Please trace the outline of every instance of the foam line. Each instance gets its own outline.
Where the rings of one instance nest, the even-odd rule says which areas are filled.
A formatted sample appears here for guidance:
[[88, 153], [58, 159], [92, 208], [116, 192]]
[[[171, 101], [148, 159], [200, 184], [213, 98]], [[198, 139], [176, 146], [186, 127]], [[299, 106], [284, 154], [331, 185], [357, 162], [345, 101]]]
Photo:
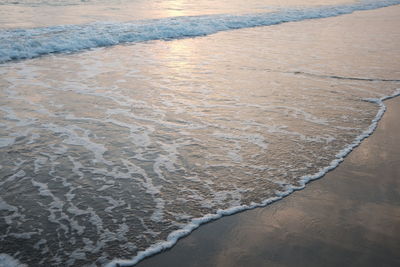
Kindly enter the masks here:
[[298, 9], [285, 9], [275, 12], [240, 15], [221, 15], [187, 16], [119, 23], [111, 22], [100, 22], [78, 25], [65, 25], [27, 29], [14, 29], [0, 30], [0, 63], [15, 60], [33, 58], [52, 53], [63, 53], [74, 52], [92, 48], [110, 46], [124, 43], [141, 42], [152, 40], [174, 39], [201, 36], [229, 30], [261, 26], [273, 25], [282, 23], [330, 17], [353, 13], [354, 11], [375, 9], [393, 5], [400, 4], [400, 0], [361, 0], [353, 4]]
[[107, 264], [106, 267], [131, 266], [136, 264], [144, 259], [174, 246], [179, 239], [188, 235], [201, 225], [217, 219], [243, 211], [253, 209], [259, 207], [264, 207], [271, 203], [279, 200], [295, 191], [303, 189], [308, 182], [321, 178], [330, 171], [336, 168], [353, 149], [360, 145], [363, 140], [371, 135], [377, 127], [378, 123], [387, 109], [382, 101], [399, 96], [400, 96], [400, 88], [394, 91], [391, 95], [378, 98], [374, 98], [364, 99], [364, 101], [370, 102], [378, 105], [379, 109], [375, 117], [368, 128], [362, 133], [356, 137], [354, 141], [335, 155], [335, 158], [328, 166], [321, 169], [315, 174], [302, 176], [299, 181], [300, 186], [295, 186], [291, 185], [287, 186], [285, 191], [278, 192], [277, 196], [269, 198], [259, 203], [251, 203], [251, 205], [243, 205], [223, 210], [219, 210], [214, 214], [208, 214], [200, 218], [191, 219], [193, 220], [184, 227], [169, 234], [167, 240], [153, 245], [147, 249], [138, 253], [132, 260], [126, 260], [116, 259]]

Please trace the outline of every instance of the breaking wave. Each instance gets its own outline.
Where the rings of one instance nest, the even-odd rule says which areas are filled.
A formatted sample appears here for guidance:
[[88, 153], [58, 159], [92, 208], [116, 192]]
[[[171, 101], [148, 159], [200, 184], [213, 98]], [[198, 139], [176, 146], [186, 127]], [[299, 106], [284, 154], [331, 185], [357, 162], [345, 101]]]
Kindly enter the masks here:
[[156, 40], [174, 39], [207, 35], [223, 31], [244, 28], [273, 25], [288, 22], [294, 22], [309, 19], [326, 18], [351, 13], [355, 11], [376, 9], [392, 5], [400, 4], [399, 0], [376, 1], [366, 0], [352, 4], [302, 9], [282, 9], [276, 12], [241, 15], [227, 15], [186, 16], [158, 19], [144, 20], [124, 23], [106, 22], [99, 22], [80, 25], [65, 25], [27, 29], [0, 30], [0, 63], [15, 60], [27, 59], [53, 53], [63, 53], [74, 52], [92, 48], [110, 46], [118, 44]]

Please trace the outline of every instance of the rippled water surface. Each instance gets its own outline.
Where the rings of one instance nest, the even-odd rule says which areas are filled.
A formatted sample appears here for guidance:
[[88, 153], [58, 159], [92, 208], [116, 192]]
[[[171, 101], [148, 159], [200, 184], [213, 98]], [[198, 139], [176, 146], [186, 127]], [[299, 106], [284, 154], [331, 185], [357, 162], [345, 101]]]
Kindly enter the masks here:
[[199, 0], [195, 1], [191, 0], [16, 0], [0, 0], [0, 28], [38, 27], [65, 24], [77, 24], [101, 21], [132, 21], [142, 19], [161, 18], [183, 16], [208, 15], [215, 14], [241, 14], [261, 12], [276, 10], [280, 8], [328, 5], [357, 2], [353, 0], [254, 0], [247, 1], [239, 0]]
[[[302, 177], [316, 173], [335, 159], [337, 154], [368, 128], [378, 112], [379, 106], [364, 99], [388, 96], [399, 86], [400, 72], [399, 34], [396, 25], [388, 27], [381, 16], [370, 16], [371, 27], [365, 28], [363, 18], [352, 15], [342, 18], [332, 18], [225, 32], [196, 38], [154, 41], [94, 49], [86, 52], [51, 55], [24, 61], [11, 61], [0, 65], [0, 250], [31, 266], [67, 266], [102, 265], [116, 258], [129, 259], [150, 246], [166, 239], [171, 232], [182, 228], [196, 218], [215, 213], [219, 210], [257, 203], [276, 196], [299, 184]], [[388, 13], [394, 17], [399, 13]], [[397, 38], [386, 39], [389, 35]]]

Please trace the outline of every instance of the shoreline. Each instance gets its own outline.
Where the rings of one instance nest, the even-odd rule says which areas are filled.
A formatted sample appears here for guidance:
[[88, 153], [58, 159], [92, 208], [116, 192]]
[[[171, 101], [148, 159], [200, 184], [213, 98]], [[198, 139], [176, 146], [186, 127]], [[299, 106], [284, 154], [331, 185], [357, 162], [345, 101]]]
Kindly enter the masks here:
[[[287, 191], [283, 192], [279, 195], [267, 199], [260, 203], [247, 206], [240, 206], [225, 210], [220, 210], [213, 214], [208, 214], [201, 218], [197, 218], [183, 228], [174, 232], [169, 235], [167, 240], [156, 244], [143, 251], [140, 251], [136, 256], [129, 260], [123, 260], [115, 259], [106, 266], [117, 266], [118, 263], [122, 266], [178, 266], [184, 261], [186, 266], [197, 266], [194, 261], [193, 265], [187, 265], [186, 260], [176, 261], [170, 259], [166, 260], [164, 255], [173, 253], [175, 258], [181, 258], [183, 253], [183, 255], [192, 253], [194, 252], [183, 252], [181, 243], [185, 243], [187, 239], [192, 240], [197, 232], [204, 232], [203, 228], [208, 228], [208, 225], [220, 224], [219, 222], [231, 217], [241, 216], [253, 210], [258, 210], [259, 207], [263, 207], [268, 210], [270, 206], [276, 207], [280, 203], [285, 200], [287, 196], [295, 191], [303, 190], [308, 182], [330, 175], [331, 172], [336, 173], [338, 168], [343, 164], [342, 161], [346, 158], [345, 162], [349, 160], [352, 151], [357, 150], [359, 145], [363, 146], [365, 139], [375, 132], [378, 123], [381, 120], [386, 108], [382, 101], [399, 95], [400, 92], [398, 88], [392, 95], [387, 96], [377, 99], [365, 99], [363, 100], [377, 104], [379, 108], [375, 117], [371, 122], [370, 126], [358, 136], [354, 140], [353, 142], [342, 149], [330, 163], [330, 164], [314, 174], [301, 177], [299, 182], [300, 186], [292, 186], [288, 187]], [[209, 263], [203, 263], [198, 266], [213, 266]], [[207, 255], [207, 248], [202, 253]], [[209, 235], [206, 231], [203, 235], [207, 236]], [[170, 252], [182, 250], [181, 252]], [[182, 241], [177, 243], [178, 239]], [[231, 266], [229, 265], [220, 265], [223, 266]], [[214, 243], [217, 241], [209, 241]], [[166, 250], [168, 252], [161, 253]], [[200, 254], [197, 258], [201, 258]], [[248, 264], [245, 261], [244, 265]]]
[[[1, 161], [4, 179], [0, 204], [4, 213], [0, 265], [54, 265], [149, 266], [298, 266], [354, 265], [367, 266], [399, 266], [400, 230], [399, 141], [397, 117], [400, 102], [394, 100], [395, 110], [388, 125], [395, 127], [368, 148], [363, 141], [381, 128], [386, 106], [383, 101], [400, 95], [400, 5], [314, 20], [295, 21], [267, 27], [252, 28], [182, 40], [158, 41], [130, 46], [120, 46], [71, 55], [57, 55], [3, 65], [2, 94], [5, 103], [0, 144], [6, 153]], [[335, 182], [308, 183], [330, 174], [336, 174]], [[22, 201], [15, 197], [22, 193], [31, 201]], [[353, 159], [352, 150], [364, 151]], [[348, 167], [341, 170], [343, 160]]]
[[[272, 258], [289, 259], [284, 246], [292, 247], [292, 242], [287, 240], [291, 234], [295, 233], [300, 236], [293, 239], [304, 250], [310, 253], [316, 249], [327, 251], [329, 247], [318, 247], [315, 241], [310, 243], [310, 235], [295, 231], [298, 227], [321, 234], [332, 231], [341, 236], [341, 227], [357, 229], [361, 227], [357, 221], [351, 223], [345, 219], [333, 229], [325, 227], [323, 216], [329, 216], [333, 204], [341, 209], [338, 213], [354, 209], [354, 206], [347, 206], [339, 201], [346, 202], [346, 198], [360, 198], [361, 207], [370, 195], [383, 199], [386, 195], [376, 195], [375, 191], [367, 192], [360, 191], [350, 195], [346, 193], [335, 201], [328, 197], [332, 188], [340, 191], [357, 190], [357, 186], [348, 187], [348, 183], [353, 183], [365, 178], [359, 186], [373, 187], [385, 162], [380, 163], [377, 159], [372, 160], [374, 164], [363, 162], [362, 154], [366, 151], [374, 153], [373, 149], [379, 149], [376, 155], [367, 155], [373, 157], [386, 156], [394, 166], [385, 172], [400, 175], [400, 167], [397, 167], [400, 155], [400, 134], [395, 135], [400, 131], [400, 126], [396, 126], [396, 114], [400, 114], [400, 97], [385, 102], [389, 108], [384, 117], [379, 121], [379, 125], [372, 135], [359, 146], [355, 148], [351, 154], [347, 155], [346, 160], [317, 183], [311, 183], [304, 189], [287, 198], [286, 197], [268, 206], [244, 211], [206, 224], [180, 240], [173, 248], [140, 261], [136, 266], [142, 267], [153, 266], [181, 266], [182, 262], [187, 266], [242, 266], [237, 258], [245, 258], [244, 264], [249, 265], [250, 262], [256, 262], [256, 267], [266, 263], [265, 258], [267, 252], [273, 252]], [[395, 236], [400, 236], [400, 216], [395, 213], [391, 215], [385, 213], [385, 219], [391, 219], [395, 222], [391, 226], [394, 233], [390, 234], [384, 233], [385, 237], [393, 240], [391, 246], [379, 249], [383, 251], [398, 251], [400, 247], [400, 241], [396, 243]], [[338, 266], [343, 258], [339, 256], [331, 257], [338, 263], [317, 261], [313, 264], [309, 262], [311, 254], [305, 253], [296, 257], [304, 257], [303, 261], [285, 264], [269, 263], [268, 266], [308, 266]], [[305, 220], [307, 213], [312, 213], [316, 210], [323, 211], [326, 207], [325, 214], [313, 214], [317, 223], [314, 229], [308, 229], [308, 224], [297, 219]], [[353, 237], [347, 243], [343, 243], [345, 252], [360, 252], [355, 248], [360, 245], [370, 248], [363, 243], [355, 242]], [[393, 266], [400, 263], [400, 257], [395, 254], [388, 258], [372, 253], [371, 257], [385, 258], [388, 263], [379, 266]], [[397, 176], [386, 177], [387, 186], [391, 187], [394, 183], [400, 190], [400, 181], [395, 181]], [[358, 266], [377, 266], [377, 260], [365, 260], [361, 263], [352, 263]], [[400, 191], [392, 189], [395, 202], [400, 203]], [[260, 242], [264, 245], [256, 247], [264, 253], [258, 253], [250, 248]], [[273, 243], [269, 235], [282, 242], [281, 247]], [[400, 214], [400, 207], [394, 204], [390, 209]], [[376, 207], [374, 211], [379, 211], [379, 205], [384, 206], [382, 200], [375, 203]], [[289, 226], [285, 230], [277, 225], [277, 221]], [[374, 228], [373, 231], [365, 231], [364, 235], [370, 235], [379, 230]], [[373, 218], [375, 214], [365, 211], [368, 218]], [[370, 247], [376, 247], [380, 244], [371, 242]], [[247, 236], [252, 236], [259, 241], [255, 242]], [[354, 255], [350, 257], [346, 255], [346, 259], [350, 258], [357, 259]], [[367, 171], [375, 166], [375, 172]], [[340, 240], [332, 240], [333, 243], [341, 243]], [[299, 212], [303, 212], [301, 218], [297, 216]], [[387, 224], [387, 220], [376, 224]], [[356, 235], [348, 231], [347, 236]], [[221, 257], [228, 262], [221, 263]], [[246, 254], [258, 254], [251, 257]], [[326, 191], [328, 196], [320, 193]], [[267, 235], [263, 235], [263, 231], [267, 231]], [[392, 154], [386, 154], [388, 149]], [[335, 234], [329, 237], [335, 239]], [[278, 234], [277, 229], [283, 230]], [[215, 249], [218, 245], [223, 248]], [[393, 138], [393, 142], [386, 141]], [[309, 205], [301, 206], [305, 202]], [[355, 218], [347, 217], [351, 221]], [[269, 246], [274, 248], [268, 251]], [[301, 239], [305, 234], [307, 238]], [[290, 213], [295, 213], [292, 218]]]
[[106, 265], [107, 267], [134, 266], [155, 266], [170, 266], [168, 265], [158, 265], [161, 263], [150, 263], [150, 265], [146, 265], [147, 260], [164, 254], [164, 252], [173, 249], [177, 245], [179, 241], [189, 237], [202, 226], [207, 224], [214, 223], [226, 217], [237, 215], [261, 208], [267, 208], [271, 205], [284, 199], [297, 191], [301, 191], [305, 189], [307, 185], [326, 176], [340, 167], [343, 161], [356, 149], [361, 145], [364, 140], [372, 136], [377, 129], [379, 124], [387, 110], [387, 105], [383, 102], [395, 98], [400, 102], [400, 87], [390, 95], [375, 99], [364, 99], [364, 101], [370, 102], [379, 106], [379, 109], [375, 117], [371, 122], [370, 126], [364, 131], [350, 144], [339, 152], [329, 165], [318, 172], [311, 175], [304, 175], [299, 181], [300, 186], [295, 186], [291, 185], [288, 190], [274, 197], [266, 199], [260, 203], [255, 203], [251, 206], [241, 206], [235, 207], [225, 210], [218, 210], [216, 214], [208, 214], [201, 218], [196, 218], [189, 224], [182, 229], [173, 232], [169, 235], [167, 240], [156, 244], [143, 251], [140, 251], [132, 260], [120, 259], [114, 260]]

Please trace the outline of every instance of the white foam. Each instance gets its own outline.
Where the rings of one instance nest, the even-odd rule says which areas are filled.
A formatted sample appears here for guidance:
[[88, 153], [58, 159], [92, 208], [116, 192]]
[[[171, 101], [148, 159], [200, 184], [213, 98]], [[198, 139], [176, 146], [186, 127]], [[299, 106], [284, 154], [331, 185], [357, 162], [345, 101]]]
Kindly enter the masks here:
[[112, 212], [112, 210], [118, 207], [120, 207], [126, 205], [126, 202], [122, 200], [121, 199], [117, 200], [109, 196], [99, 196], [99, 198], [106, 199], [109, 205], [105, 210], [107, 212]]
[[190, 234], [194, 230], [203, 224], [220, 218], [223, 216], [231, 215], [246, 210], [253, 209], [259, 207], [263, 207], [273, 202], [277, 201], [297, 190], [303, 189], [308, 182], [322, 177], [327, 173], [337, 167], [351, 151], [359, 145], [361, 141], [370, 136], [376, 128], [379, 121], [382, 117], [386, 109], [383, 101], [400, 95], [400, 88], [394, 91], [393, 94], [379, 98], [363, 99], [366, 101], [379, 105], [379, 110], [376, 115], [371, 124], [363, 133], [356, 137], [354, 141], [346, 147], [337, 153], [335, 158], [328, 166], [321, 169], [316, 173], [312, 175], [306, 175], [300, 178], [299, 186], [287, 185], [284, 191], [276, 192], [277, 196], [266, 199], [260, 203], [252, 203], [249, 205], [243, 205], [237, 206], [223, 210], [219, 210], [214, 214], [208, 214], [200, 218], [193, 218], [190, 223], [186, 225], [181, 229], [175, 231], [169, 234], [166, 241], [164, 241], [154, 244], [145, 250], [138, 253], [135, 257], [130, 260], [115, 259], [106, 265], [106, 267], [127, 266], [131, 266], [150, 256], [154, 255], [174, 246], [179, 239]]
[[[93, 153], [95, 157], [95, 162], [101, 162], [107, 165], [111, 165], [112, 163], [104, 158], [103, 155], [107, 150], [105, 146], [92, 141], [90, 137], [90, 131], [73, 125], [64, 127], [51, 123], [43, 124], [44, 128], [45, 127], [49, 130], [55, 133], [60, 134], [66, 137], [63, 141], [64, 144], [82, 146]], [[79, 132], [83, 132], [83, 134], [79, 134]]]
[[11, 205], [6, 202], [0, 197], [0, 210], [4, 210], [16, 212], [18, 210], [17, 207]]
[[360, 10], [368, 10], [393, 5], [400, 4], [400, 0], [384, 0], [380, 1], [370, 0], [363, 0], [353, 4], [317, 7], [304, 9], [283, 9], [276, 12], [241, 15], [221, 15], [187, 16], [148, 20], [125, 23], [100, 22], [80, 25], [64, 25], [41, 28], [0, 30], [0, 63], [12, 60], [32, 58], [52, 53], [71, 52], [98, 47], [110, 46], [130, 42], [140, 42], [152, 40], [172, 39], [201, 36], [229, 30], [252, 27], [273, 25], [275, 24], [336, 16], [347, 14]]
[[27, 267], [27, 265], [25, 264], [20, 263], [18, 260], [9, 255], [4, 253], [0, 253], [0, 267]]
[[32, 235], [39, 234], [36, 232], [26, 232], [22, 233], [8, 233], [8, 235], [14, 237], [14, 238], [23, 239], [31, 239]]
[[157, 197], [159, 198], [154, 198], [155, 203], [156, 201], [156, 206], [154, 211], [150, 218], [152, 220], [156, 222], [161, 222], [163, 221], [164, 213], [165, 201], [161, 198]]

